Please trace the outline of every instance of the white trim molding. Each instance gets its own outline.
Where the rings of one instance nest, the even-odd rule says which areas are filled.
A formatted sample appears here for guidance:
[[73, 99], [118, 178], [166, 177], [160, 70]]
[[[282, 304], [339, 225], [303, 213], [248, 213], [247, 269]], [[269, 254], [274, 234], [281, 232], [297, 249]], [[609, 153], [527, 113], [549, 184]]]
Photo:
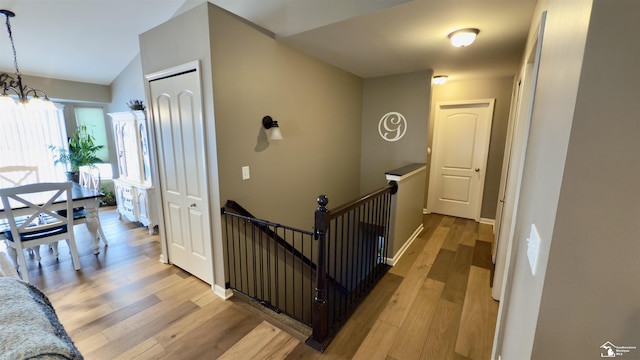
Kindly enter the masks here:
[[492, 228], [492, 233], [495, 234], [495, 220], [493, 219], [484, 218], [480, 218], [479, 224], [480, 223], [490, 225]]
[[424, 225], [420, 224], [419, 226], [413, 233], [393, 258], [385, 258], [385, 261], [387, 265], [393, 266], [397, 263], [408, 248], [419, 235], [421, 234], [424, 229]]
[[[484, 218], [480, 218], [479, 223], [491, 225], [493, 227], [495, 227], [495, 221], [494, 219]], [[431, 214], [431, 210], [430, 212], [427, 208], [423, 208], [423, 214], [428, 215], [426, 214]], [[474, 219], [469, 219], [472, 220]]]
[[480, 218], [480, 223], [487, 224], [493, 226], [495, 225], [495, 221], [494, 219], [484, 218]]
[[233, 296], [233, 291], [230, 289], [226, 289], [216, 284], [212, 288], [213, 292], [218, 296], [224, 300], [227, 300]]

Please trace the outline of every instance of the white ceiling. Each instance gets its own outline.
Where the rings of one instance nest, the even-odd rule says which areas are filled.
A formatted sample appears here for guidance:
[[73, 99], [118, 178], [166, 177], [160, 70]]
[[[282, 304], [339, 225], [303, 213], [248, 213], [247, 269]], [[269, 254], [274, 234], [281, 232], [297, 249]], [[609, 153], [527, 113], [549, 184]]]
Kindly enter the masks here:
[[[521, 57], [536, 0], [209, 0], [214, 3], [274, 33], [280, 41], [363, 77], [372, 77], [434, 68], [436, 74], [449, 74], [452, 79], [494, 75], [513, 74]], [[22, 74], [109, 85], [139, 52], [138, 35], [168, 20], [176, 13], [204, 0], [5, 0], [0, 3], [0, 8], [13, 11], [17, 15], [10, 20]], [[467, 48], [453, 48], [448, 44], [447, 33], [463, 27], [475, 27], [481, 29], [476, 43]], [[0, 18], [0, 69], [13, 73], [13, 61], [3, 16]]]

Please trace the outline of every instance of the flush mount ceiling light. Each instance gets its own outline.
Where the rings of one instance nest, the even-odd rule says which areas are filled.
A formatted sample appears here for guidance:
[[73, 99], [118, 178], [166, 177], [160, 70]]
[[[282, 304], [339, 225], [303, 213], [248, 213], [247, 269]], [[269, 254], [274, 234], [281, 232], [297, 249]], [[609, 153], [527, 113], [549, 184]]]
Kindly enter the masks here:
[[451, 32], [448, 36], [451, 42], [454, 47], [463, 47], [467, 46], [471, 44], [475, 41], [476, 37], [479, 33], [479, 29], [473, 28], [465, 28]]
[[15, 77], [6, 73], [0, 73], [0, 106], [16, 107], [15, 101], [10, 97], [8, 91], [12, 92], [16, 95], [19, 102], [24, 105], [28, 105], [30, 108], [39, 107], [47, 109], [55, 109], [55, 107], [49, 99], [44, 91], [35, 89], [27, 86], [23, 84], [21, 74], [18, 67], [17, 57], [9, 19], [15, 16], [14, 12], [7, 10], [0, 10], [0, 13], [6, 17], [6, 26], [12, 50], [15, 70]]
[[437, 75], [439, 76], [434, 76], [432, 80], [434, 85], [440, 85], [444, 84], [448, 80], [448, 76], [446, 75]]

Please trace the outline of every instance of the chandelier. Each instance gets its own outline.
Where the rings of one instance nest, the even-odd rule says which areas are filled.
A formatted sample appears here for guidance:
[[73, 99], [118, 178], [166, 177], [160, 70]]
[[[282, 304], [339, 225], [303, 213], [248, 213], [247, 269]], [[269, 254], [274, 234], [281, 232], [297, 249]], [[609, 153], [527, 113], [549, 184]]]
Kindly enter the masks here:
[[17, 57], [9, 18], [16, 16], [12, 11], [6, 10], [0, 10], [0, 13], [6, 17], [6, 26], [12, 50], [15, 69], [15, 76], [5, 73], [0, 73], [0, 91], [3, 91], [0, 95], [0, 109], [6, 107], [17, 107], [16, 103], [10, 95], [11, 91], [15, 96], [16, 94], [18, 102], [26, 107], [32, 108], [51, 109], [55, 109], [55, 107], [44, 91], [35, 89], [27, 86], [22, 82], [22, 77], [18, 67]]

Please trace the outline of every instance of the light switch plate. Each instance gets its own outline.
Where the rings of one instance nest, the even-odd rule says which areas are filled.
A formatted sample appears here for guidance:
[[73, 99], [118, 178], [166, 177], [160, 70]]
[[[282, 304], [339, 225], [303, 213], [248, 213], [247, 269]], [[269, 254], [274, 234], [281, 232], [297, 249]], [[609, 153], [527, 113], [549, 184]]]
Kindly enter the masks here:
[[536, 272], [540, 248], [540, 237], [535, 224], [532, 224], [530, 234], [527, 240], [527, 255], [532, 274], [535, 276]]
[[242, 179], [245, 180], [250, 179], [250, 170], [249, 166], [243, 166], [242, 169]]

